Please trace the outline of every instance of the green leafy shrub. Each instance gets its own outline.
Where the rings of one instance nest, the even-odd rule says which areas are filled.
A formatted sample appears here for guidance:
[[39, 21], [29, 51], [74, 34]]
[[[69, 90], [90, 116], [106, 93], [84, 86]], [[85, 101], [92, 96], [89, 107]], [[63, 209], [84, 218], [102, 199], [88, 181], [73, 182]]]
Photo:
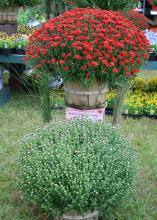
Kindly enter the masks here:
[[23, 8], [20, 10], [19, 11], [17, 18], [18, 25], [19, 24], [24, 26], [26, 25], [30, 22], [31, 22], [37, 19], [37, 20], [43, 22], [41, 21], [45, 20], [44, 12], [45, 12], [41, 5], [37, 5], [33, 7]]
[[149, 92], [157, 92], [157, 77], [153, 77], [153, 78], [148, 79], [148, 88]]
[[138, 90], [150, 92], [157, 92], [157, 77], [154, 77], [149, 79], [145, 79], [141, 77], [136, 77], [134, 80], [134, 82], [132, 88], [133, 92], [134, 90]]
[[0, 3], [0, 7], [4, 7], [17, 6], [32, 6], [37, 4], [41, 1], [39, 0], [1, 0]]
[[124, 8], [131, 7], [135, 5], [135, 1], [133, 0], [117, 0], [119, 1], [112, 0], [108, 1], [108, 0], [78, 0], [66, 0], [67, 3], [72, 6], [75, 6], [83, 8], [84, 7], [88, 7], [99, 8], [107, 10], [114, 10], [118, 11], [119, 10], [123, 10]]
[[134, 80], [133, 86], [132, 89], [135, 90], [140, 90], [145, 91], [147, 87], [147, 82], [144, 78], [140, 77], [136, 77]]
[[71, 210], [84, 214], [83, 213], [89, 210], [103, 210], [116, 204], [131, 191], [134, 184], [137, 171], [137, 156], [130, 144], [122, 137], [113, 128], [106, 124], [102, 123], [83, 120], [76, 120], [72, 121], [66, 122], [63, 121], [51, 124], [26, 138], [23, 142], [22, 150], [20, 155], [17, 173], [18, 186], [25, 199], [39, 207], [50, 215], [59, 214]]
[[[127, 95], [127, 96], [124, 101], [123, 109], [123, 113], [128, 114], [138, 114], [143, 115], [141, 114], [150, 115], [157, 114], [157, 92], [148, 92], [140, 90], [136, 90], [132, 91], [130, 90]], [[114, 98], [116, 93], [113, 89], [113, 91], [111, 91], [107, 94], [106, 99], [108, 108], [113, 108]]]

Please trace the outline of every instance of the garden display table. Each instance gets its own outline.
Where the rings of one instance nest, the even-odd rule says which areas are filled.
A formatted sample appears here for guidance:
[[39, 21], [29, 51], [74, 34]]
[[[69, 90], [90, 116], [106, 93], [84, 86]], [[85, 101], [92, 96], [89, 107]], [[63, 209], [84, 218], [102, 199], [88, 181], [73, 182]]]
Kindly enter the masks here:
[[17, 80], [17, 76], [18, 78], [20, 73], [21, 75], [24, 72], [25, 68], [24, 59], [23, 61], [24, 55], [10, 54], [12, 55], [0, 55], [0, 106], [2, 106], [6, 103], [7, 103], [10, 97], [10, 88], [8, 87], [4, 87], [3, 82], [3, 74], [2, 67], [4, 67], [9, 70], [10, 74], [9, 82], [10, 86], [14, 84], [14, 80], [18, 81]]
[[0, 54], [0, 63], [15, 64], [24, 64], [25, 61], [23, 60], [25, 56], [23, 55], [16, 54], [12, 54], [6, 55]]

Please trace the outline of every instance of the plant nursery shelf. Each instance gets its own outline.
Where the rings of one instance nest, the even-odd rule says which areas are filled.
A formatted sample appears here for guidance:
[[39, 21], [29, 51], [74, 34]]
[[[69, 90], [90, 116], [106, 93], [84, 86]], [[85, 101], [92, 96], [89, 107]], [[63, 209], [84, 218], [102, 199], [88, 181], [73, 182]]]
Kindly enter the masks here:
[[0, 55], [0, 63], [7, 63], [20, 64], [24, 64], [25, 63], [24, 58], [26, 56], [22, 55], [15, 54], [11, 54], [9, 55]]

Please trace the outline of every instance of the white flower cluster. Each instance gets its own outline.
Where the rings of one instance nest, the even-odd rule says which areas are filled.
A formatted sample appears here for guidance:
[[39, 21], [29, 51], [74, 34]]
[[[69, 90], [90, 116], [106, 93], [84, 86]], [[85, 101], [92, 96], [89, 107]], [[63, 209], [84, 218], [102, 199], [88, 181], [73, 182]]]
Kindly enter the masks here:
[[108, 207], [112, 204], [114, 204], [126, 195], [132, 189], [137, 171], [137, 156], [130, 144], [126, 142], [124, 138], [119, 135], [116, 130], [103, 123], [93, 122], [89, 120], [76, 120], [69, 122], [61, 122], [53, 123], [34, 134], [24, 139], [22, 146], [22, 151], [20, 155], [17, 175], [18, 185], [24, 196], [27, 200], [39, 206], [52, 216], [54, 210], [58, 210], [61, 213], [68, 210], [74, 210], [83, 213], [88, 210], [101, 210]]

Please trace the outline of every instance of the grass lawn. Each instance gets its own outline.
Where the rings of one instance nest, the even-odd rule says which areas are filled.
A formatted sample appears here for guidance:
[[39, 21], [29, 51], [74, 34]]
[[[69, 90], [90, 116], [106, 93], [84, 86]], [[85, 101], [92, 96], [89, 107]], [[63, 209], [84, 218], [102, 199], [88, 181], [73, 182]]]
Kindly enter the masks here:
[[[43, 125], [41, 118], [40, 110], [32, 99], [19, 93], [16, 93], [12, 95], [11, 101], [7, 105], [0, 109], [0, 182], [0, 219], [9, 220], [28, 220], [47, 219], [33, 208], [29, 206], [19, 198], [18, 193], [15, 191], [13, 182], [14, 178], [14, 168], [16, 163], [17, 153], [19, 149], [19, 144], [21, 139], [24, 135], [34, 131], [34, 130]], [[139, 120], [131, 119], [124, 119], [120, 128], [121, 132], [129, 139], [138, 151], [141, 163], [141, 167], [138, 178], [137, 193], [132, 198], [132, 203], [126, 204], [118, 211], [114, 214], [116, 218], [112, 216], [107, 216], [103, 219], [134, 220], [157, 220], [157, 120], [152, 120], [145, 118]], [[52, 112], [53, 120], [61, 120], [64, 116], [63, 110], [56, 110]], [[105, 121], [110, 121], [110, 116], [108, 116]]]

